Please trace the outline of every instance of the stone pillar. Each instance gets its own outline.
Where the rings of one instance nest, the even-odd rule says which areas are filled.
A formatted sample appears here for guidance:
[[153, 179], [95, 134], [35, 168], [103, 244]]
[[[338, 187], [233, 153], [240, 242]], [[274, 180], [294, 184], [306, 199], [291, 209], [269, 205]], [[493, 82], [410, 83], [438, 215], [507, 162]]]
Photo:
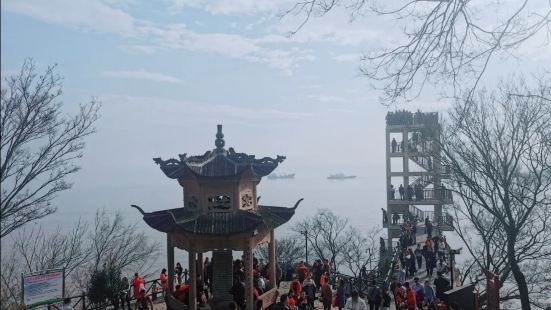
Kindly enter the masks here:
[[167, 234], [167, 261], [168, 283], [168, 289], [171, 294], [174, 290], [174, 270], [175, 266], [174, 259], [174, 248], [172, 244], [172, 239], [170, 234]]
[[201, 276], [204, 283], [205, 278], [204, 273], [203, 257], [203, 253], [202, 252], [198, 252], [200, 253], [197, 253], [197, 274]]
[[218, 302], [227, 302], [232, 301], [232, 296], [229, 291], [233, 285], [233, 263], [232, 250], [214, 250], [213, 252], [211, 264], [213, 269], [212, 290], [213, 298]]
[[246, 310], [254, 310], [253, 293], [253, 274], [252, 269], [253, 271], [252, 247], [252, 241], [249, 237], [244, 243], [243, 255], [244, 257], [245, 286]]
[[269, 253], [269, 274], [270, 284], [269, 288], [275, 288], [277, 287], [276, 276], [276, 263], [277, 265], [276, 257], [276, 253], [275, 248], [276, 244], [274, 229], [271, 229], [270, 232]]
[[196, 254], [195, 250], [191, 249], [188, 251], [189, 273], [189, 282], [190, 286], [189, 293], [189, 310], [197, 310], [197, 287], [196, 283], [197, 281]]

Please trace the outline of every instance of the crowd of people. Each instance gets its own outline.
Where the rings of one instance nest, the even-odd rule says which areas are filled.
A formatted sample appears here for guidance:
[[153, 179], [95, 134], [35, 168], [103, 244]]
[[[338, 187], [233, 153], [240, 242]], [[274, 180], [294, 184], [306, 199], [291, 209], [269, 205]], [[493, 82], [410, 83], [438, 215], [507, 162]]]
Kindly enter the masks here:
[[[418, 243], [414, 250], [410, 246], [414, 244], [409, 234], [415, 236], [416, 230], [416, 221], [403, 223], [404, 228], [402, 232], [402, 238], [407, 241], [401, 242], [401, 246], [400, 251], [397, 256], [397, 260], [393, 262], [393, 269], [392, 282], [390, 289], [394, 297], [394, 301], [397, 309], [458, 309], [451, 305], [446, 306], [442, 301], [443, 293], [450, 288], [451, 270], [447, 263], [446, 240], [445, 236], [432, 236], [432, 224], [428, 218], [425, 218], [425, 225], [426, 241], [423, 243]], [[421, 283], [420, 276], [424, 273], [425, 281]], [[412, 282], [405, 280], [414, 277]], [[423, 265], [425, 270], [421, 270]]]
[[388, 195], [390, 200], [397, 200], [420, 201], [425, 199], [425, 192], [424, 187], [420, 184], [416, 184], [412, 186], [408, 184], [405, 188], [401, 183], [398, 188], [399, 199], [396, 195], [396, 190], [393, 184], [390, 184], [388, 191]]
[[[288, 291], [281, 295], [277, 304], [272, 305], [273, 310], [314, 310], [316, 301], [322, 305], [324, 310], [329, 310], [333, 307], [348, 310], [389, 309], [391, 302], [395, 303], [397, 309], [440, 309], [442, 293], [450, 288], [450, 269], [447, 264], [446, 241], [444, 236], [433, 235], [433, 227], [428, 217], [424, 219], [426, 239], [424, 243], [416, 243], [418, 224], [421, 220], [408, 212], [401, 226], [400, 244], [393, 266], [391, 286], [378, 286], [374, 275], [370, 276], [364, 267], [359, 275], [366, 284], [367, 290], [357, 291], [342, 277], [332, 272], [331, 263], [326, 259], [317, 259], [310, 267], [302, 261], [297, 263], [285, 262], [276, 264], [276, 286], [279, 290], [282, 281], [288, 282]], [[260, 296], [268, 290], [270, 283], [269, 263], [262, 259], [253, 258], [253, 301], [255, 310], [264, 309]], [[212, 263], [207, 257], [196, 270], [202, 270], [196, 276], [196, 298], [199, 305], [207, 303], [212, 295], [213, 268]], [[243, 261], [238, 259], [233, 262], [233, 285], [228, 292], [234, 297], [230, 309], [235, 306], [235, 310], [246, 309], [247, 302], [245, 290], [245, 274]], [[130, 282], [128, 292], [136, 301], [134, 308], [140, 310], [153, 309], [152, 299], [146, 294], [144, 279], [137, 272]], [[174, 269], [175, 290], [169, 294], [184, 304], [189, 304], [190, 282], [187, 271], [182, 268], [181, 264], [177, 263]], [[168, 277], [166, 269], [162, 269], [159, 277], [160, 291], [153, 285], [152, 292], [164, 296], [168, 293]], [[125, 299], [130, 310], [129, 297]], [[121, 297], [123, 310], [125, 301]], [[397, 221], [394, 213], [393, 222]]]

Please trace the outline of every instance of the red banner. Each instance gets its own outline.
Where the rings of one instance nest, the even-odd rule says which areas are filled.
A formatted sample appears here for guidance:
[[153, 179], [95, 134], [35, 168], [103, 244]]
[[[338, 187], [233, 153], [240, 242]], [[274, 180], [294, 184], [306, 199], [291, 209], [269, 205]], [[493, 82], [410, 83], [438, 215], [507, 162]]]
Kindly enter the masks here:
[[499, 277], [498, 275], [486, 270], [487, 271], [484, 271], [486, 277], [487, 283], [487, 292], [488, 308], [486, 309], [493, 310], [498, 310], [500, 309], [499, 302]]

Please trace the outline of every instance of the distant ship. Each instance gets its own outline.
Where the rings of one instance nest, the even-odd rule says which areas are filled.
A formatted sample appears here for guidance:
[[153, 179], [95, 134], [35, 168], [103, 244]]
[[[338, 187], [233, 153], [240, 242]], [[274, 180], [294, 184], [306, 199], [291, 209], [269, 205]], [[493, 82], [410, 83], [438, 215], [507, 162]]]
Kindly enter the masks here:
[[292, 174], [280, 174], [282, 175], [272, 174], [268, 175], [267, 179], [294, 179], [295, 175], [295, 173], [290, 173]]
[[334, 174], [327, 177], [327, 179], [353, 179], [357, 177], [355, 176], [349, 176], [345, 175], [342, 173], [336, 173], [338, 174]]

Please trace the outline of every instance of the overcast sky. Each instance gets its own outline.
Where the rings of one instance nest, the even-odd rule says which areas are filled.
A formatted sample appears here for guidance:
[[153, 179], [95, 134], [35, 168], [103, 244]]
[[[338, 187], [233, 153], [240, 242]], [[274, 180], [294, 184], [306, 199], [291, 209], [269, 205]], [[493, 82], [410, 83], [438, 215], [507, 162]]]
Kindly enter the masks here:
[[[181, 195], [175, 182], [164, 177], [152, 161], [153, 157], [176, 157], [179, 153], [199, 154], [214, 147], [215, 124], [224, 124], [227, 146], [259, 156], [287, 155], [287, 161], [277, 170], [323, 178], [329, 174], [342, 171], [368, 178], [367, 188], [380, 191], [374, 200], [384, 207], [384, 132], [386, 108], [377, 103], [379, 94], [359, 72], [360, 55], [391, 46], [402, 39], [400, 26], [388, 18], [368, 16], [351, 22], [347, 12], [336, 10], [327, 16], [313, 19], [293, 37], [287, 35], [303, 21], [301, 16], [279, 17], [293, 2], [276, 0], [172, 0], [150, 1], [126, 0], [2, 0], [1, 21], [1, 47], [2, 77], [16, 72], [26, 57], [32, 57], [40, 70], [54, 63], [58, 64], [57, 72], [64, 76], [64, 94], [62, 99], [68, 112], [74, 111], [77, 104], [96, 96], [103, 104], [97, 133], [88, 140], [81, 173], [71, 178], [75, 183], [74, 190], [59, 197], [59, 206], [64, 212], [51, 218], [85, 214], [81, 209], [92, 210], [98, 207], [126, 210], [131, 202], [141, 204], [148, 210], [171, 208], [179, 204]], [[549, 66], [551, 54], [549, 47], [529, 42], [516, 56], [520, 58], [503, 62], [500, 55], [490, 66], [489, 77], [498, 77], [505, 72], [517, 72], [528, 68]], [[444, 111], [446, 104], [428, 90], [418, 101], [394, 108]], [[272, 204], [293, 203], [298, 197], [273, 197]]]

